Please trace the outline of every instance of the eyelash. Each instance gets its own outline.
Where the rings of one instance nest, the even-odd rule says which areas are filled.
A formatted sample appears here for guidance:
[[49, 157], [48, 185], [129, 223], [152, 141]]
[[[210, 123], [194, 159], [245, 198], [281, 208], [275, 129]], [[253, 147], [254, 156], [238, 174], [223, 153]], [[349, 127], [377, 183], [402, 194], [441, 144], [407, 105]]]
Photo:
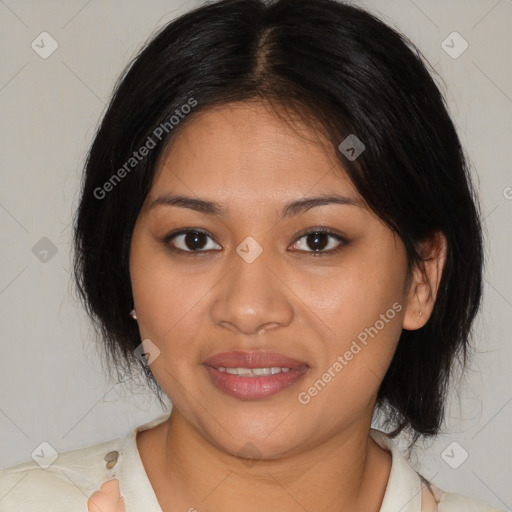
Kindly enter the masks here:
[[[322, 227], [316, 227], [308, 230], [299, 234], [294, 245], [303, 238], [318, 233], [330, 236], [340, 242], [336, 248], [326, 251], [307, 251], [295, 250], [292, 252], [301, 252], [316, 257], [320, 257], [337, 254], [342, 249], [350, 244], [349, 240], [333, 231]], [[218, 250], [197, 250], [193, 251], [180, 249], [170, 244], [171, 240], [181, 235], [185, 235], [193, 233], [203, 234], [214, 240], [212, 234], [205, 230], [199, 229], [189, 228], [170, 233], [163, 238], [162, 242], [168, 249], [174, 253], [194, 257], [201, 256], [203, 257], [208, 255], [212, 252], [221, 252]]]

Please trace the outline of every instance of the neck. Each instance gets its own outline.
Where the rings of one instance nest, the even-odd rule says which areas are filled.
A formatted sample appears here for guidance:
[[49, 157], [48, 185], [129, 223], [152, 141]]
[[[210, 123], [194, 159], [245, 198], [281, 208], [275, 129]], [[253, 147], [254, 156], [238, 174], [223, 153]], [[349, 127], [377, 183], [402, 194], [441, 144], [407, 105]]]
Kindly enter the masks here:
[[154, 429], [152, 457], [153, 473], [148, 475], [163, 510], [243, 510], [247, 512], [259, 512], [263, 509], [291, 512], [308, 510], [323, 511], [361, 510], [367, 512], [379, 512], [391, 467], [391, 455], [379, 447], [369, 436], [370, 423], [363, 428], [359, 424], [330, 438], [312, 449], [274, 460], [247, 460], [227, 453], [204, 438], [177, 410], [173, 409], [170, 419]]

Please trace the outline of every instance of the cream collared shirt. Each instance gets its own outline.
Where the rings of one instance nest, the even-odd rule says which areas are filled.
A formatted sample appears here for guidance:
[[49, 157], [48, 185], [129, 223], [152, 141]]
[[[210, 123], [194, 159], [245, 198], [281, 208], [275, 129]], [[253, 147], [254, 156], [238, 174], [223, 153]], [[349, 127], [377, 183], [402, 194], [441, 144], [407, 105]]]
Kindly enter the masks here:
[[[0, 512], [88, 512], [88, 499], [108, 481], [117, 478], [121, 495], [124, 499], [126, 512], [162, 512], [145, 470], [137, 448], [136, 432], [148, 429], [168, 419], [170, 412], [134, 429], [125, 437], [84, 448], [60, 453], [55, 461], [44, 470], [40, 465], [44, 466], [52, 460], [41, 459], [39, 464], [33, 461], [0, 470]], [[392, 453], [392, 466], [380, 512], [429, 512], [437, 507], [439, 512], [504, 512], [476, 500], [432, 487], [433, 494], [422, 492], [422, 478], [409, 465], [395, 444], [385, 433], [371, 428], [370, 434], [377, 444]]]

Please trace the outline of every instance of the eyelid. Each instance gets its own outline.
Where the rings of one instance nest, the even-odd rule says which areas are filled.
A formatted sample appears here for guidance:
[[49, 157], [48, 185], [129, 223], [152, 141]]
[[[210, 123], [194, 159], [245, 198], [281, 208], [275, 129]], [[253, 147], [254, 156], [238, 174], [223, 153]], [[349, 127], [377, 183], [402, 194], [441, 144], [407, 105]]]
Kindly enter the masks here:
[[218, 250], [201, 250], [193, 251], [180, 249], [170, 244], [171, 240], [181, 235], [185, 235], [191, 233], [198, 233], [203, 234], [210, 238], [218, 245], [220, 245], [215, 240], [214, 236], [207, 230], [200, 228], [182, 228], [169, 233], [162, 238], [162, 243], [174, 252], [182, 254], [195, 255], [207, 255], [213, 252], [221, 252]]
[[321, 233], [329, 236], [336, 239], [339, 243], [339, 245], [333, 249], [326, 251], [310, 251], [296, 250], [292, 252], [304, 253], [313, 256], [332, 255], [336, 253], [344, 247], [349, 245], [350, 241], [346, 235], [342, 234], [336, 230], [323, 226], [315, 226], [317, 227], [308, 228], [302, 231], [295, 235], [295, 240], [294, 245], [301, 239], [305, 236], [317, 233]]
[[[335, 248], [325, 251], [315, 251], [295, 250], [291, 251], [316, 256], [329, 255], [335, 253], [342, 248], [350, 244], [350, 242], [346, 236], [330, 228], [322, 226], [318, 226], [306, 229], [294, 235], [294, 241], [292, 245], [294, 245], [303, 238], [308, 235], [319, 233], [324, 234], [336, 239], [340, 244]], [[195, 256], [201, 255], [203, 256], [211, 254], [213, 252], [221, 252], [218, 250], [196, 250], [196, 251], [180, 249], [170, 244], [171, 240], [181, 235], [185, 235], [191, 233], [199, 233], [205, 235], [219, 245], [215, 240], [214, 236], [207, 230], [200, 228], [183, 228], [167, 234], [162, 239], [162, 243], [171, 250], [176, 253]]]
[[344, 241], [344, 242], [349, 243], [348, 237], [343, 233], [328, 227], [324, 226], [314, 226], [303, 230], [295, 234], [297, 240], [301, 238], [306, 235], [316, 233], [323, 233], [334, 237]]

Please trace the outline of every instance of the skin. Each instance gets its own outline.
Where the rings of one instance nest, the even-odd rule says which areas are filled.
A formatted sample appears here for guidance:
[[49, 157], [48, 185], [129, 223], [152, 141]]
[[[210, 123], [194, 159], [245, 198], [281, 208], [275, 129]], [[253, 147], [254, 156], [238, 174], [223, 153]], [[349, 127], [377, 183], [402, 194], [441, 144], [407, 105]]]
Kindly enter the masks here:
[[[177, 510], [312, 511], [363, 510], [367, 512], [380, 510], [391, 466], [391, 456], [368, 437], [378, 389], [391, 361], [402, 329], [418, 329], [426, 323], [431, 313], [444, 261], [445, 239], [439, 235], [428, 247], [434, 251], [423, 272], [415, 267], [409, 276], [403, 242], [367, 207], [319, 134], [299, 121], [285, 123], [266, 104], [253, 102], [227, 105], [202, 112], [188, 122], [160, 161], [155, 179], [134, 228], [130, 257], [130, 274], [141, 339], [150, 339], [161, 351], [150, 367], [157, 381], [174, 405], [170, 420], [137, 435], [137, 445], [149, 479], [164, 512]], [[215, 388], [201, 363], [215, 353], [236, 350], [272, 350], [307, 363], [311, 369], [299, 382], [269, 398], [245, 401], [230, 396]], [[376, 322], [396, 302], [403, 308], [306, 406], [298, 401], [298, 394], [313, 385], [350, 346], [359, 333]], [[216, 201], [229, 209], [223, 217], [169, 205], [150, 206], [157, 197], [172, 193]], [[315, 207], [294, 216], [279, 218], [286, 202], [333, 192], [359, 201], [362, 206], [331, 204]], [[195, 250], [182, 236], [165, 243], [161, 240], [172, 231], [186, 228], [208, 230], [213, 238], [203, 238], [203, 255], [175, 254], [168, 248], [173, 245], [184, 250]], [[350, 243], [331, 253], [341, 242], [327, 234], [322, 237], [324, 256], [314, 256], [315, 243], [299, 232], [322, 226], [347, 237]], [[254, 238], [264, 250], [256, 260], [248, 264], [235, 250], [248, 235]], [[257, 461], [251, 463], [236, 454], [250, 442]]]

